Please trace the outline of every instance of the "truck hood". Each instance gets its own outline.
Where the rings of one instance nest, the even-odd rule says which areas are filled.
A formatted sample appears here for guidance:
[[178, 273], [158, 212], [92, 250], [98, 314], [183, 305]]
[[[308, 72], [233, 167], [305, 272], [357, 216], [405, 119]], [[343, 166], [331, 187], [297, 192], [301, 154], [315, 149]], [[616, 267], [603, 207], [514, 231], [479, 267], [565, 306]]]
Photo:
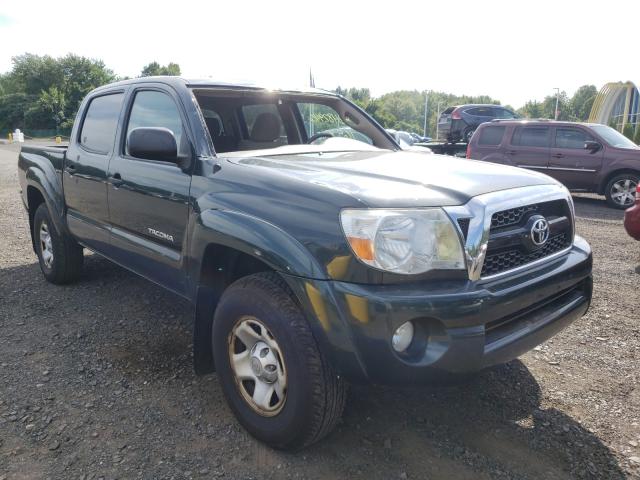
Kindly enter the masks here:
[[[266, 170], [263, 174], [272, 173], [286, 176], [297, 181], [324, 187], [347, 194], [370, 207], [417, 207], [459, 205], [466, 203], [473, 197], [485, 193], [527, 186], [558, 183], [546, 175], [514, 167], [447, 156], [398, 151], [345, 151], [339, 152], [320, 152], [226, 158], [229, 162], [257, 170]], [[261, 175], [260, 171], [255, 171], [249, 175]]]

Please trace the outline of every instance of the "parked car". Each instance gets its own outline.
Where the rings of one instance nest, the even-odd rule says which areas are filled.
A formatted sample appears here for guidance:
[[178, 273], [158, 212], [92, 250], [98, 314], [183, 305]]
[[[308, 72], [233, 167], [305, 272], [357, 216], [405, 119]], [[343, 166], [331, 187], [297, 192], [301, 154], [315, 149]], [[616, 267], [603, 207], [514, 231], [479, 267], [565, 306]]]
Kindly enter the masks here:
[[635, 204], [631, 207], [626, 210], [624, 217], [624, 225], [627, 232], [631, 237], [635, 239], [640, 241], [640, 184], [636, 188]]
[[416, 143], [427, 143], [431, 141], [433, 139], [430, 137], [424, 136], [411, 132], [410, 134]]
[[517, 166], [543, 172], [561, 182], [571, 190], [604, 194], [609, 205], [624, 210], [633, 204], [640, 177], [640, 147], [612, 128], [604, 125], [543, 120], [500, 120], [480, 125], [468, 146], [467, 157], [474, 159]]
[[418, 143], [413, 134], [405, 131], [398, 131], [394, 129], [386, 129], [386, 131], [398, 144], [402, 150], [407, 151], [412, 151], [430, 154], [434, 152], [431, 149], [425, 146], [417, 145], [414, 144]]
[[[585, 314], [592, 296], [592, 254], [587, 242], [575, 234], [572, 201], [567, 189], [548, 176], [515, 168], [433, 155], [431, 159], [401, 149], [375, 120], [345, 98], [320, 90], [277, 90], [168, 77], [144, 77], [103, 86], [89, 93], [80, 106], [67, 148], [23, 145], [18, 161], [22, 200], [27, 208], [32, 244], [45, 279], [57, 285], [79, 279], [85, 247], [189, 300], [194, 305], [194, 366], [198, 375], [216, 371], [224, 395], [241, 424], [255, 437], [279, 449], [301, 449], [330, 432], [343, 412], [346, 381], [396, 385], [423, 383], [450, 373], [471, 372], [516, 358]], [[350, 138], [341, 138], [350, 127], [358, 133]], [[106, 311], [104, 322], [119, 320]]]
[[404, 131], [400, 131], [393, 129], [386, 129], [387, 133], [389, 133], [398, 143], [403, 142], [407, 145], [410, 146], [418, 141], [413, 137], [411, 133]]
[[494, 119], [512, 119], [517, 118], [516, 114], [502, 106], [489, 104], [470, 104], [450, 107], [442, 112], [438, 120], [438, 139], [447, 142], [454, 143], [459, 141], [468, 142], [479, 125]]

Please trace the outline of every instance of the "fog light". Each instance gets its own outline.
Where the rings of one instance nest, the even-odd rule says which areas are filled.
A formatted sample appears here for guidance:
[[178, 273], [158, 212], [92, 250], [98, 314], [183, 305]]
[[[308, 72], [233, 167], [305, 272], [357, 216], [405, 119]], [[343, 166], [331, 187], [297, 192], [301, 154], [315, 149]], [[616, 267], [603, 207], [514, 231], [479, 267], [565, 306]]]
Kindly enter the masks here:
[[406, 322], [396, 329], [393, 335], [392, 340], [392, 345], [394, 349], [398, 352], [402, 352], [406, 350], [409, 346], [413, 338], [414, 332], [414, 325], [410, 322]]

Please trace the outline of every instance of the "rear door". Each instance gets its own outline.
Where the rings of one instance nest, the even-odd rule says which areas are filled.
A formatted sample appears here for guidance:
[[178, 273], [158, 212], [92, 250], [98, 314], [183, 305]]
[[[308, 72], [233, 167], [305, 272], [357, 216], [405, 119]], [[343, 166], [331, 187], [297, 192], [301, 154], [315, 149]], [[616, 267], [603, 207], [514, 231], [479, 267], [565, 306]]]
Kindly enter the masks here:
[[109, 91], [93, 97], [89, 99], [70, 142], [66, 157], [63, 178], [65, 202], [67, 206], [67, 222], [70, 230], [84, 245], [108, 255], [109, 243], [109, 220], [107, 196], [107, 170], [113, 153], [117, 128], [124, 97], [124, 91]]
[[584, 149], [585, 141], [593, 141], [597, 140], [584, 127], [577, 125], [575, 126], [558, 126], [554, 127], [553, 142], [550, 153], [549, 173], [570, 189], [593, 189], [598, 173], [602, 167], [604, 153], [602, 149], [594, 153]]
[[507, 163], [519, 167], [542, 171], [549, 174], [548, 169], [550, 146], [550, 128], [547, 126], [523, 126], [515, 127], [509, 143], [505, 149], [505, 156]]
[[[186, 289], [185, 248], [189, 206], [190, 172], [194, 160], [190, 141], [187, 136], [186, 119], [176, 95], [171, 89], [156, 85], [141, 85], [131, 92], [117, 150], [109, 166], [108, 198], [112, 231], [111, 239], [114, 259], [142, 275], [182, 295]], [[182, 159], [179, 163], [133, 157], [128, 151], [127, 142], [130, 131], [140, 127], [165, 127], [173, 132], [178, 144], [178, 152]]]

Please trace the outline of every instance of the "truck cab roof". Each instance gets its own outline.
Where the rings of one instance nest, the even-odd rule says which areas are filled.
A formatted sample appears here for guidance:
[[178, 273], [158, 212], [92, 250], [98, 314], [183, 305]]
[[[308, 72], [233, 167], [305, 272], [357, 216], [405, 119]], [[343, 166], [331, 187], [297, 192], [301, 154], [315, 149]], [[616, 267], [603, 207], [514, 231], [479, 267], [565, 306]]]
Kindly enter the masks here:
[[238, 90], [269, 91], [274, 91], [286, 93], [316, 94], [336, 96], [341, 96], [333, 92], [322, 89], [307, 87], [277, 87], [246, 82], [236, 82], [222, 81], [214, 79], [188, 79], [178, 76], [148, 76], [122, 80], [99, 87], [92, 91], [92, 93], [116, 87], [133, 85], [143, 83], [160, 83], [176, 87], [182, 87], [198, 89], [216, 88]]

